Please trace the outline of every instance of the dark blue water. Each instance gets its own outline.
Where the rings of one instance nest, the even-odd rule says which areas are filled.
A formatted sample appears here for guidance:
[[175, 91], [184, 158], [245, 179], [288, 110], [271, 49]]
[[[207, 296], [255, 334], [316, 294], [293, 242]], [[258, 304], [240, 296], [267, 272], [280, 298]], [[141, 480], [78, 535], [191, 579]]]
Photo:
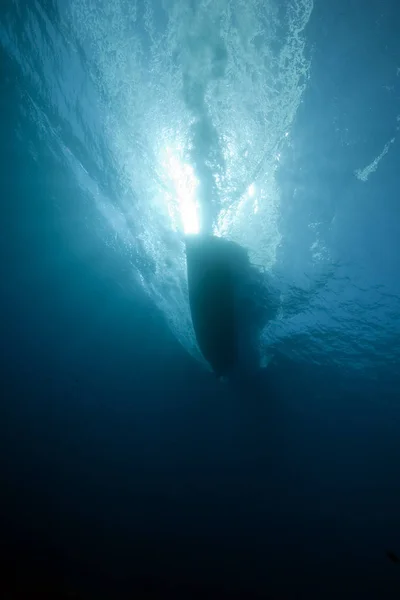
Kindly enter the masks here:
[[[234, 107], [243, 124], [225, 125], [216, 108], [229, 111], [236, 96], [220, 90], [211, 116], [204, 110], [199, 121], [209, 133], [188, 153], [211, 186], [210, 173], [224, 173], [228, 181], [213, 209], [217, 213], [236, 184], [224, 146], [236, 139], [246, 161], [242, 130], [252, 136], [247, 164], [257, 188], [269, 188], [270, 148], [279, 148], [280, 163], [274, 174], [280, 202], [263, 195], [264, 208], [241, 223], [240, 209], [230, 212], [228, 232], [262, 261], [278, 291], [283, 305], [261, 334], [261, 352], [269, 362], [242, 386], [220, 385], [192, 350], [187, 329], [179, 243], [156, 197], [164, 175], [158, 164], [156, 138], [190, 120], [189, 107], [173, 108], [180, 94], [179, 53], [173, 57], [176, 78], [163, 83], [164, 96], [149, 95], [148, 141], [140, 139], [140, 120], [122, 107], [141, 87], [127, 91], [121, 73], [132, 15], [124, 2], [91, 8], [88, 2], [55, 3], [2, 3], [0, 20], [1, 110], [1, 290], [0, 535], [4, 576], [1, 580], [3, 598], [59, 597], [98, 598], [165, 597], [330, 598], [399, 598], [400, 566], [387, 559], [386, 550], [400, 553], [400, 266], [399, 160], [400, 92], [400, 12], [395, 2], [353, 2], [316, 2], [301, 37], [308, 66], [306, 86], [295, 101], [302, 78], [290, 80], [294, 112], [280, 113], [271, 100], [273, 139], [261, 130], [267, 114], [261, 92], [259, 139], [252, 112], [242, 105], [241, 78], [227, 68], [224, 75], [238, 92]], [[237, 69], [246, 63], [257, 85], [254, 52], [235, 57]], [[278, 52], [286, 33], [284, 17], [270, 44]], [[164, 30], [167, 13], [154, 4], [155, 31]], [[266, 11], [265, 22], [280, 14], [272, 4]], [[221, 15], [237, 3], [220, 2]], [[167, 246], [169, 259], [159, 268], [159, 259]], [[287, 144], [280, 140], [286, 128], [290, 133]], [[213, 56], [219, 69], [224, 53]], [[199, 93], [196, 112], [204, 109]]]

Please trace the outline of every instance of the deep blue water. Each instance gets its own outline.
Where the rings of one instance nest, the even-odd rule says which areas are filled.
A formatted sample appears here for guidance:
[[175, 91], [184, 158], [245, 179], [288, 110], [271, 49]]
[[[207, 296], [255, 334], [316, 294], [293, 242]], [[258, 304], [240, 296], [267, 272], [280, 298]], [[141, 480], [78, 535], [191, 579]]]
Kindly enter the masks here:
[[[139, 4], [136, 21], [131, 3], [27, 2], [3, 2], [0, 20], [1, 110], [1, 413], [1, 533], [4, 597], [29, 598], [40, 588], [52, 597], [132, 598], [134, 594], [181, 597], [314, 598], [399, 598], [400, 566], [387, 560], [387, 549], [400, 553], [400, 209], [399, 205], [400, 49], [400, 11], [395, 2], [288, 2], [282, 5], [220, 1], [202, 9], [200, 4], [164, 3]], [[277, 290], [282, 304], [260, 335], [260, 352], [267, 365], [240, 387], [218, 383], [199, 358], [190, 328], [180, 229], [175, 223], [179, 190], [172, 182], [183, 163], [192, 165], [200, 182], [199, 200], [210, 220], [224, 214], [218, 232], [248, 247]], [[240, 202], [253, 184], [255, 204]]]

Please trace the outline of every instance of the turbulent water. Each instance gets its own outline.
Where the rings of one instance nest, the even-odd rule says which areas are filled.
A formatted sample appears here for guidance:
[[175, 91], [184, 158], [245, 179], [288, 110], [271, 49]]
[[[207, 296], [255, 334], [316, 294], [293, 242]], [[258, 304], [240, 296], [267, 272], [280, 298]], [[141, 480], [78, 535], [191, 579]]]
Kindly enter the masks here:
[[[258, 0], [114, 0], [75, 0], [53, 3], [15, 1], [11, 3], [0, 26], [0, 43], [17, 64], [21, 75], [21, 115], [36, 126], [40, 145], [61, 164], [70, 182], [70, 194], [79, 194], [81, 208], [75, 218], [86, 222], [87, 231], [95, 231], [111, 254], [119, 255], [128, 265], [118, 283], [129, 295], [138, 284], [163, 313], [174, 335], [188, 351], [199, 358], [189, 315], [184, 248], [181, 233], [202, 228], [236, 241], [249, 250], [251, 261], [265, 271], [279, 291], [280, 308], [260, 336], [264, 361], [277, 350], [302, 360], [336, 364], [352, 369], [364, 369], [374, 364], [396, 362], [399, 309], [395, 289], [369, 275], [365, 281], [362, 269], [349, 272], [327, 242], [339, 235], [344, 213], [333, 210], [327, 223], [306, 216], [307, 256], [300, 256], [295, 246], [305, 246], [299, 229], [288, 234], [279, 175], [283, 158], [290, 153], [294, 124], [312, 77], [311, 48], [307, 41], [307, 26], [313, 14], [313, 0], [264, 1]], [[65, 190], [53, 200], [60, 212], [67, 214]], [[394, 138], [373, 163], [375, 168], [394, 143]], [[39, 162], [39, 149], [32, 143], [28, 146], [33, 158]], [[71, 245], [79, 245], [70, 224]], [[286, 249], [284, 262], [279, 259], [281, 249]], [[22, 125], [18, 136], [25, 136]]]

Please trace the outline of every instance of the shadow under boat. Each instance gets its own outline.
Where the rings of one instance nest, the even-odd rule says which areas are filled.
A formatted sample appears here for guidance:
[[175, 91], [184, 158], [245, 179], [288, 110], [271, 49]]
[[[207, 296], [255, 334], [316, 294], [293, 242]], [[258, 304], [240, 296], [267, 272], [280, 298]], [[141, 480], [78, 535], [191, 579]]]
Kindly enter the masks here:
[[257, 369], [259, 364], [259, 336], [263, 328], [276, 310], [276, 300], [266, 284], [266, 276], [250, 263], [248, 252], [237, 243], [218, 237], [207, 235], [190, 235], [185, 238], [190, 309], [194, 329], [200, 350], [218, 378], [229, 377], [240, 369]]

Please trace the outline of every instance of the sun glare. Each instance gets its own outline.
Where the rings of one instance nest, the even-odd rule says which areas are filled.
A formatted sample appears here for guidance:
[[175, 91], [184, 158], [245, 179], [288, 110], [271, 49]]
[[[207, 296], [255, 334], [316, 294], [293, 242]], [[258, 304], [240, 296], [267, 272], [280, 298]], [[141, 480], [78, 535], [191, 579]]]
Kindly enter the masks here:
[[176, 199], [178, 203], [180, 216], [183, 228], [185, 234], [195, 234], [199, 233], [200, 228], [198, 206], [196, 199], [196, 190], [198, 182], [193, 169], [190, 165], [181, 163], [177, 157], [173, 154], [170, 148], [166, 148], [167, 158], [167, 164], [168, 174], [174, 185], [176, 195]]

